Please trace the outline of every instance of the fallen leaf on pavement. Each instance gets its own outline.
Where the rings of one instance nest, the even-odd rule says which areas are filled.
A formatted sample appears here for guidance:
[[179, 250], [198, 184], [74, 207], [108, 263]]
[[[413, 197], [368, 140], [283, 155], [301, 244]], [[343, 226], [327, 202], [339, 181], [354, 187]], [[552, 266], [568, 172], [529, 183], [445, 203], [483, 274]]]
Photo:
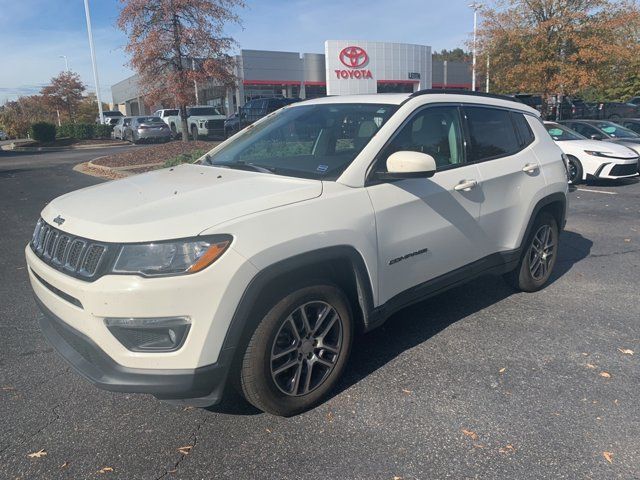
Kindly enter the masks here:
[[398, 476], [394, 476], [393, 479], [394, 480], [403, 480], [402, 477]]
[[499, 451], [501, 453], [511, 453], [515, 451], [515, 448], [511, 445], [509, 444], [504, 447], [500, 448]]
[[587, 362], [586, 366], [591, 369], [595, 369], [596, 367], [595, 365], [588, 363]]
[[480, 444], [473, 444], [474, 449], [475, 448], [484, 449], [485, 447], [484, 445]]
[[403, 393], [407, 394], [407, 395], [412, 393], [413, 392], [407, 389], [403, 388], [402, 391]]
[[268, 433], [272, 433], [272, 431], [270, 429], [266, 428], [265, 427], [265, 431]]
[[499, 372], [500, 373], [504, 373], [506, 370], [506, 368], [504, 367], [500, 369]]
[[618, 348], [618, 352], [619, 351], [624, 354], [633, 355], [634, 353], [634, 351], [630, 349], [626, 349]]
[[603, 454], [604, 458], [610, 463], [612, 463], [613, 455], [613, 453], [612, 452], [608, 452], [604, 451]]
[[328, 422], [333, 422], [334, 416], [334, 415], [331, 411], [326, 414], [326, 418]]
[[190, 406], [186, 406], [181, 410], [183, 411], [187, 411], [192, 410], [196, 407]]
[[99, 474], [104, 474], [109, 472], [113, 472], [115, 470], [111, 467], [106, 466], [99, 470], [98, 471]]
[[626, 243], [630, 243], [631, 241], [631, 239], [629, 238], [625, 238], [624, 241]]
[[478, 440], [479, 437], [478, 436], [475, 432], [469, 430], [463, 429], [462, 432], [465, 435], [469, 437], [473, 440]]
[[4, 391], [11, 391], [15, 390], [15, 388], [11, 386], [5, 386], [1, 387], [1, 390]]
[[30, 453], [27, 456], [30, 458], [40, 458], [47, 455], [47, 452], [43, 449], [40, 450], [36, 452]]
[[188, 455], [194, 446], [188, 445], [178, 448], [178, 450], [179, 452], [184, 455]]
[[600, 376], [606, 378], [610, 378], [611, 376], [611, 374], [607, 372], [604, 371], [599, 373]]
[[67, 468], [70, 464], [70, 462], [66, 461], [58, 468], [63, 469]]

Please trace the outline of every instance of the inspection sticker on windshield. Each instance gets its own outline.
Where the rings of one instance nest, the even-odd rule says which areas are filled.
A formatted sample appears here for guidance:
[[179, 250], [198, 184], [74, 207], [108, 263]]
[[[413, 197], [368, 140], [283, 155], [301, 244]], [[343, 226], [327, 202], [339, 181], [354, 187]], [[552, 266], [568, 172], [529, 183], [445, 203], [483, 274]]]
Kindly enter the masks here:
[[318, 165], [317, 170], [319, 172], [323, 173], [327, 171], [328, 169], [328, 165]]

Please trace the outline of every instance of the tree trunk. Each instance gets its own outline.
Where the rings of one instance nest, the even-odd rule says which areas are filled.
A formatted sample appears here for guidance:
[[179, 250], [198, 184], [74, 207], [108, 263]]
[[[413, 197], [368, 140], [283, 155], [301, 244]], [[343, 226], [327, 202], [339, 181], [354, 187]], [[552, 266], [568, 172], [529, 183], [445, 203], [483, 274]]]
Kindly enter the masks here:
[[180, 112], [181, 122], [182, 142], [190, 142], [190, 133], [188, 128], [188, 124], [187, 111], [186, 105], [180, 105], [179, 110]]

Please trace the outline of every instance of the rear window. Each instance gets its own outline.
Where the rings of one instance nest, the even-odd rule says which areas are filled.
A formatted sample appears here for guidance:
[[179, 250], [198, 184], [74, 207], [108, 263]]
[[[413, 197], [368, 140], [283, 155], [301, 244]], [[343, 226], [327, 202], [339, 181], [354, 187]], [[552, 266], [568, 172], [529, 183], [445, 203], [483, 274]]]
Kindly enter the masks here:
[[164, 123], [161, 118], [151, 116], [153, 117], [142, 117], [138, 118], [138, 123], [142, 124], [143, 123], [147, 124], [148, 123]]
[[470, 155], [470, 161], [482, 161], [512, 154], [520, 150], [520, 146], [509, 111], [494, 108], [466, 106], [465, 109], [471, 142]]
[[106, 111], [108, 112], [103, 112], [103, 116], [106, 117], [122, 117], [123, 115], [121, 112], [117, 111]]
[[176, 109], [171, 109], [169, 110], [164, 110], [164, 116], [175, 116], [179, 115], [179, 111]]

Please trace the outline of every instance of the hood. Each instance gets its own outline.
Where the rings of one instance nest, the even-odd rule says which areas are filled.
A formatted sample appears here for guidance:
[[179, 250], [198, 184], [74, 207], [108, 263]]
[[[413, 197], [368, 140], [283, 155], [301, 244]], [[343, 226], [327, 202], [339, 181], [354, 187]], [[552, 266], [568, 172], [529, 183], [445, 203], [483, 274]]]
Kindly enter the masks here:
[[582, 153], [586, 150], [593, 151], [607, 152], [613, 154], [617, 157], [622, 158], [634, 158], [638, 156], [638, 154], [619, 142], [591, 140], [567, 140], [555, 142], [559, 146], [560, 146], [564, 153], [578, 155]]
[[318, 197], [322, 192], [322, 181], [301, 179], [256, 172], [251, 172], [197, 165], [182, 165], [177, 167], [143, 174], [86, 188], [61, 196], [50, 203], [42, 212], [43, 220], [55, 226], [52, 220], [59, 215], [65, 220], [58, 228], [71, 234], [106, 242], [129, 242], [152, 241], [194, 236], [211, 227], [246, 215]]

